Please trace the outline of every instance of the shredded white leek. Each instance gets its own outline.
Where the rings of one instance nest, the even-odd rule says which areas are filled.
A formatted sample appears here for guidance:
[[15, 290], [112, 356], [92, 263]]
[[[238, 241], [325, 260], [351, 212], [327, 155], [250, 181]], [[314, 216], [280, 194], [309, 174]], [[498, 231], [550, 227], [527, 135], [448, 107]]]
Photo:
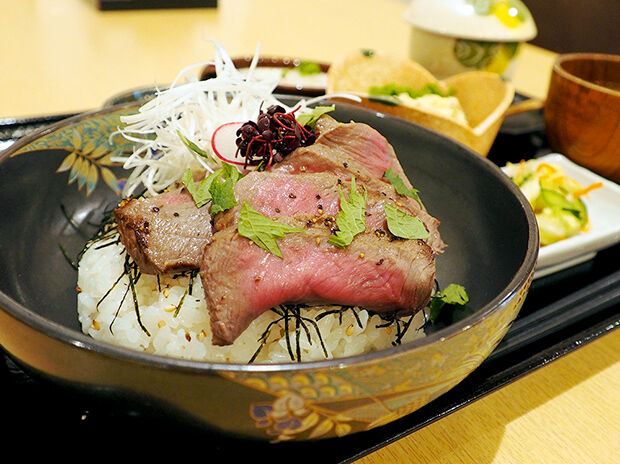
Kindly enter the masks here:
[[[244, 122], [256, 119], [261, 108], [265, 109], [277, 103], [288, 111], [293, 110], [272, 95], [279, 81], [272, 77], [260, 77], [254, 71], [258, 60], [260, 45], [258, 45], [249, 69], [243, 73], [236, 69], [231, 58], [220, 44], [213, 40], [215, 50], [213, 62], [198, 63], [183, 69], [167, 89], [157, 91], [156, 95], [140, 107], [137, 113], [122, 117], [120, 121], [126, 125], [118, 130], [126, 139], [136, 143], [131, 155], [114, 159], [130, 171], [123, 194], [129, 196], [142, 186], [150, 194], [157, 194], [180, 179], [184, 171], [190, 168], [194, 172], [213, 172], [221, 166], [221, 160], [214, 155], [211, 145], [211, 139], [215, 130], [223, 124], [231, 122]], [[208, 64], [215, 65], [216, 77], [201, 81], [190, 71]], [[303, 113], [307, 107], [334, 95], [325, 95], [309, 100], [302, 100], [295, 106], [300, 106], [298, 115]], [[201, 156], [188, 148], [180, 137], [179, 133], [206, 153], [206, 157]], [[349, 95], [337, 95], [346, 98], [356, 98]]]

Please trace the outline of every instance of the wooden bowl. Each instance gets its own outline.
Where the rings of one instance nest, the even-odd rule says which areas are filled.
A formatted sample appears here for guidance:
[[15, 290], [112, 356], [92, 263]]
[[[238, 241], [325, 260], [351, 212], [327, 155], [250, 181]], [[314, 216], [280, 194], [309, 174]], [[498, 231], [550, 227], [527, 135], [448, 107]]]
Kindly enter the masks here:
[[577, 163], [615, 182], [620, 182], [620, 55], [585, 53], [559, 55], [554, 65], [544, 111], [546, 131], [550, 147], [555, 151], [563, 154]]

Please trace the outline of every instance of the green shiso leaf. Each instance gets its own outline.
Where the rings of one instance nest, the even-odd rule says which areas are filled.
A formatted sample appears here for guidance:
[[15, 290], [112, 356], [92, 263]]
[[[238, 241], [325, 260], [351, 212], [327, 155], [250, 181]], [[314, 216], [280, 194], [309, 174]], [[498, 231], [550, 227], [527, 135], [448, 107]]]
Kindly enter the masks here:
[[441, 299], [444, 303], [454, 305], [466, 305], [469, 301], [469, 297], [464, 287], [460, 285], [452, 283], [443, 290], [439, 292], [435, 297]]
[[340, 210], [336, 219], [337, 230], [335, 235], [331, 237], [328, 242], [331, 244], [341, 248], [347, 247], [356, 235], [365, 231], [365, 217], [367, 193], [365, 187], [362, 195], [357, 191], [355, 177], [352, 176], [348, 201], [339, 186], [340, 198]]
[[197, 207], [201, 207], [208, 203], [212, 198], [210, 191], [211, 184], [218, 175], [221, 175], [221, 171], [217, 171], [207, 177], [197, 184], [195, 183], [191, 169], [188, 168], [184, 173], [181, 180], [192, 197]]
[[422, 204], [419, 198], [418, 191], [417, 189], [407, 187], [402, 178], [397, 175], [390, 167], [384, 174], [383, 177], [387, 179], [394, 188], [398, 194], [409, 197], [417, 201], [421, 208]]
[[386, 203], [385, 207], [385, 211], [387, 219], [387, 225], [390, 232], [397, 237], [407, 239], [424, 239], [430, 236], [423, 223], [419, 218], [408, 214]]
[[234, 187], [235, 183], [231, 178], [224, 180], [217, 179], [213, 181], [209, 190], [212, 198], [211, 215], [214, 216], [220, 212], [223, 212], [236, 205], [237, 203], [234, 193]]
[[429, 320], [433, 323], [439, 320], [440, 315], [445, 306], [450, 306], [456, 308], [463, 308], [469, 301], [469, 297], [464, 287], [460, 285], [452, 283], [432, 297], [429, 307]]
[[285, 224], [279, 223], [268, 218], [263, 215], [250, 206], [246, 201], [241, 207], [238, 225], [238, 234], [249, 239], [265, 250], [281, 258], [283, 257], [282, 253], [277, 242], [278, 239], [284, 238], [286, 233], [292, 233], [303, 232], [305, 229], [298, 228]]
[[234, 192], [234, 187], [237, 182], [242, 176], [236, 167], [225, 162], [221, 168], [208, 176], [197, 185], [194, 181], [191, 170], [187, 169], [182, 176], [181, 180], [194, 200], [197, 207], [201, 207], [211, 201], [211, 215], [213, 216], [220, 212], [226, 211], [237, 204]]
[[322, 115], [335, 110], [335, 104], [330, 106], [318, 106], [313, 108], [312, 112], [308, 113], [300, 114], [297, 120], [302, 126], [308, 126], [313, 129], [317, 121]]

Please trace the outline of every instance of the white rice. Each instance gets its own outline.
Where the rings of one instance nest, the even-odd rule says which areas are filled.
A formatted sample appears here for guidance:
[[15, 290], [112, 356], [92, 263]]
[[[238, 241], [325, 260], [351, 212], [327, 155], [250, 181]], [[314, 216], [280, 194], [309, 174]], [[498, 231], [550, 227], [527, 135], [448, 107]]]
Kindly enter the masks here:
[[[127, 275], [114, 285], [124, 269], [125, 251], [121, 244], [102, 246], [103, 242], [90, 247], [80, 259], [78, 278], [78, 316], [83, 332], [98, 340], [158, 355], [202, 361], [248, 363], [261, 344], [260, 339], [269, 324], [281, 317], [273, 311], [267, 311], [254, 321], [231, 346], [212, 346], [209, 317], [199, 276], [193, 279], [192, 292], [186, 296], [179, 310], [176, 309], [188, 288], [190, 280], [189, 276], [173, 277], [161, 277], [159, 283], [155, 276], [142, 274], [135, 286], [139, 309], [137, 314]], [[324, 344], [321, 343], [312, 322], [306, 324], [311, 335], [310, 343], [304, 330], [296, 337], [294, 320], [289, 321], [290, 341], [293, 355], [297, 352], [296, 344], [299, 337], [301, 360], [307, 361], [349, 356], [392, 346], [396, 333], [395, 324], [383, 328], [384, 320], [361, 309], [356, 309], [361, 327], [352, 310], [331, 314], [316, 321]], [[284, 321], [271, 328], [267, 342], [253, 362], [269, 363], [290, 362], [291, 357], [284, 332]], [[423, 336], [424, 316], [421, 310], [416, 316], [402, 339], [402, 344]], [[336, 306], [302, 309], [302, 317], [313, 319], [318, 315]], [[140, 325], [140, 320], [147, 332]]]

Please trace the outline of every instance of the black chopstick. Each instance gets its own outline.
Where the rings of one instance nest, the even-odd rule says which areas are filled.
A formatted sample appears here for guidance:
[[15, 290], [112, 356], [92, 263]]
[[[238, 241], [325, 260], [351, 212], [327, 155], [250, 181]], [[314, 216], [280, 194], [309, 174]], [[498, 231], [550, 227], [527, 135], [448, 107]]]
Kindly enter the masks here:
[[507, 335], [494, 352], [489, 356], [489, 360], [500, 358], [506, 355], [568, 327], [572, 326], [609, 308], [620, 303], [620, 270], [619, 270], [532, 313], [514, 321]]

